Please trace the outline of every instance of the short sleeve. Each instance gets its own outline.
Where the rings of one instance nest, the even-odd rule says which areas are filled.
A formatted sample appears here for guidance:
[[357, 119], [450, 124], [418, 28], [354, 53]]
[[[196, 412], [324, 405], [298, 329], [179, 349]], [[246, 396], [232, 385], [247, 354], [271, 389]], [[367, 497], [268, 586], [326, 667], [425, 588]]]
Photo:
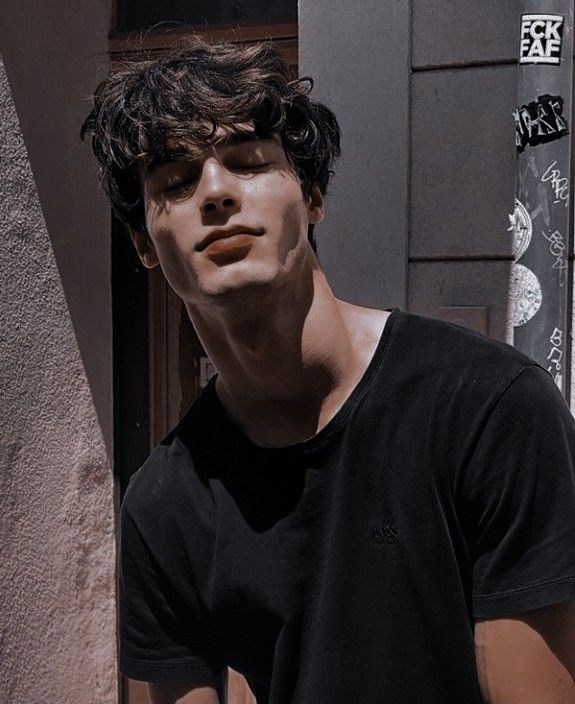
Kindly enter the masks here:
[[481, 433], [461, 480], [461, 511], [473, 567], [473, 614], [476, 619], [503, 616], [539, 608], [575, 598], [575, 422], [562, 396], [548, 373], [537, 365], [527, 365], [510, 383], [497, 401]]
[[220, 692], [221, 702], [226, 671], [207, 645], [208, 639], [202, 628], [198, 605], [196, 601], [192, 584], [188, 584], [179, 566], [182, 562], [177, 545], [169, 542], [159, 534], [152, 532], [152, 539], [146, 537], [124, 501], [121, 511], [119, 551], [119, 619], [120, 641], [120, 671], [129, 678], [149, 682], [195, 682], [199, 685], [211, 686]]

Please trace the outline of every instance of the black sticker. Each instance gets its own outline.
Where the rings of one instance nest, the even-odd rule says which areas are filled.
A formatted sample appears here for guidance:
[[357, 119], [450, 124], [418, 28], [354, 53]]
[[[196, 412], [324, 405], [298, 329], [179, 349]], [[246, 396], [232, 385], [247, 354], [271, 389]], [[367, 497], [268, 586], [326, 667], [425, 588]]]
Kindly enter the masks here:
[[564, 23], [564, 19], [562, 15], [540, 14], [524, 14], [521, 21], [520, 64], [547, 64], [556, 65], [560, 64]]
[[562, 96], [554, 96], [546, 94], [527, 104], [520, 107], [513, 112], [516, 131], [516, 144], [518, 152], [522, 153], [528, 144], [533, 147], [558, 139], [569, 133], [568, 124], [563, 112], [564, 102]]

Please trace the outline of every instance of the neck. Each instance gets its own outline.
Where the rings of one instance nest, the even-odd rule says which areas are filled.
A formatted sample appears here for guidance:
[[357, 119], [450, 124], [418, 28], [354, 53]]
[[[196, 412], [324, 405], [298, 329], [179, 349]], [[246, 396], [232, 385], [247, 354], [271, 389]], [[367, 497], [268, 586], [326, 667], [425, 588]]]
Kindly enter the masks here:
[[362, 365], [346, 311], [349, 305], [335, 298], [323, 273], [317, 266], [295, 288], [288, 286], [257, 296], [257, 301], [243, 300], [203, 310], [200, 306], [187, 306], [188, 312], [205, 350], [218, 372], [216, 391], [228, 413], [254, 442], [264, 445], [290, 444], [311, 436], [325, 423], [347, 389], [347, 382], [357, 377], [357, 367]]

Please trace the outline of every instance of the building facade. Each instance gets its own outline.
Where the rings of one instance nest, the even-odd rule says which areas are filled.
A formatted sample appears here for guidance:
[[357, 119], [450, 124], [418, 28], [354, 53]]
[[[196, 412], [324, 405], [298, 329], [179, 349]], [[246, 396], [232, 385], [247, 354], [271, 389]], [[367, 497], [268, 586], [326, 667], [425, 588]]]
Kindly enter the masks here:
[[[185, 3], [89, 2], [22, 0], [4, 9], [0, 32], [0, 219], [3, 277], [2, 469], [0, 567], [1, 618], [0, 701], [6, 704], [138, 704], [144, 701], [140, 687], [119, 681], [116, 666], [115, 527], [119, 501], [129, 477], [153, 446], [172, 426], [209, 377], [212, 369], [179, 302], [156, 269], [148, 274], [139, 264], [122, 227], [111, 217], [88, 145], [79, 140], [79, 129], [94, 88], [114, 61], [165, 50], [198, 20], [186, 14]], [[516, 106], [520, 1], [498, 0], [447, 2], [365, 0], [358, 6], [338, 0], [301, 0], [294, 15], [295, 3], [236, 3], [195, 3], [207, 21], [193, 26], [196, 32], [248, 42], [271, 37], [279, 44], [295, 75], [313, 75], [316, 94], [333, 108], [341, 121], [343, 156], [327, 197], [328, 220], [317, 231], [320, 259], [338, 296], [372, 307], [397, 307], [465, 325], [494, 338], [509, 341], [508, 296], [513, 253], [509, 220], [514, 198], [515, 145], [512, 113]], [[251, 697], [233, 675], [231, 704], [247, 704]]]

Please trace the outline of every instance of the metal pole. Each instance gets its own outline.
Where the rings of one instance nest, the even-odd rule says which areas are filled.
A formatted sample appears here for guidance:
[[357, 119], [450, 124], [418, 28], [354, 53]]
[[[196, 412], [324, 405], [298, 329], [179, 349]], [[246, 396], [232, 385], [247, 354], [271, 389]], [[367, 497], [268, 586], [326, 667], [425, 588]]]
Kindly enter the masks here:
[[515, 210], [510, 218], [514, 241], [514, 262], [512, 271], [510, 312], [514, 328], [514, 345], [550, 371], [560, 389], [565, 393], [565, 373], [567, 366], [567, 348], [568, 274], [572, 108], [573, 31], [573, 0], [524, 0], [520, 26], [518, 100], [514, 113], [517, 154]]

